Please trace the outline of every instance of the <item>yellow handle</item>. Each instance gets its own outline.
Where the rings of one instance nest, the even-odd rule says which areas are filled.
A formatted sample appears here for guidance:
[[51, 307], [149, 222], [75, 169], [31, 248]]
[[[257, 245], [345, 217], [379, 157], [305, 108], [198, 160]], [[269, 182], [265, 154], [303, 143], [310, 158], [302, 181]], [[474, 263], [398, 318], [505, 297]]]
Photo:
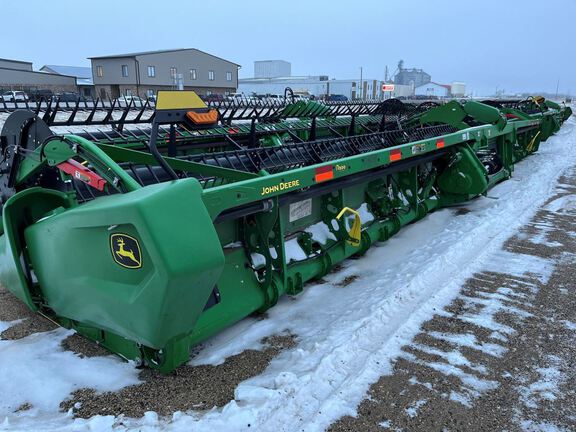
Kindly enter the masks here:
[[344, 214], [349, 213], [354, 214], [354, 221], [350, 230], [348, 233], [349, 239], [348, 237], [347, 242], [353, 246], [357, 247], [360, 245], [361, 233], [361, 221], [359, 213], [355, 210], [348, 207], [344, 207], [339, 213], [336, 218], [340, 220]]
[[527, 147], [527, 150], [530, 152], [532, 152], [535, 142], [538, 136], [540, 135], [541, 131], [538, 131], [538, 132], [533, 138]]

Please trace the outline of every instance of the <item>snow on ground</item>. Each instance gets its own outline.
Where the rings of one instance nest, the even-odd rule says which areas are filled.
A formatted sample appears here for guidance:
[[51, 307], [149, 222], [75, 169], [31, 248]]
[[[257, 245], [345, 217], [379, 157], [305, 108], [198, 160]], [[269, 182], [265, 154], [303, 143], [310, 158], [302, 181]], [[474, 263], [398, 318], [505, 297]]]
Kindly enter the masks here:
[[[473, 324], [475, 328], [488, 330], [492, 341], [479, 343], [475, 335], [470, 333], [442, 333], [434, 331], [425, 332], [430, 338], [448, 342], [454, 345], [457, 349], [447, 351], [418, 343], [409, 343], [410, 350], [432, 355], [441, 361], [424, 361], [411, 352], [403, 352], [400, 356], [412, 363], [428, 367], [444, 375], [457, 378], [460, 384], [458, 390], [450, 390], [449, 399], [471, 408], [475, 400], [487, 391], [496, 389], [499, 383], [484, 377], [491, 374], [487, 366], [481, 363], [473, 363], [465, 356], [463, 348], [471, 348], [497, 358], [506, 353], [507, 349], [503, 345], [516, 335], [514, 328], [499, 321], [496, 317], [504, 313], [511, 315], [518, 321], [533, 316], [523, 308], [531, 304], [539, 289], [537, 285], [526, 280], [527, 275], [535, 277], [543, 284], [547, 283], [554, 269], [554, 261], [528, 255], [499, 250], [490, 255], [490, 262], [484, 266], [484, 273], [475, 275], [475, 280], [480, 280], [489, 272], [507, 275], [511, 280], [507, 281], [507, 287], [500, 287], [494, 292], [477, 289], [474, 296], [462, 294], [458, 296], [466, 312], [458, 314], [458, 321]], [[436, 315], [452, 316], [443, 311]], [[489, 287], [490, 281], [486, 280], [485, 284]], [[511, 281], [518, 277], [517, 283]]]
[[418, 410], [428, 402], [427, 400], [419, 400], [413, 405], [405, 409], [406, 412], [408, 416], [413, 417], [417, 416], [418, 414]]
[[[140, 419], [122, 419], [122, 427], [131, 430], [154, 430], [160, 427], [173, 431], [238, 431], [242, 430], [281, 431], [321, 431], [342, 415], [352, 414], [372, 383], [391, 370], [391, 361], [404, 354], [400, 348], [410, 342], [422, 323], [438, 313], [457, 295], [463, 282], [475, 272], [493, 268], [506, 259], [513, 264], [505, 268], [508, 273], [523, 272], [527, 264], [513, 256], [502, 257], [501, 246], [505, 240], [526, 223], [551, 194], [562, 171], [576, 163], [576, 120], [570, 119], [557, 136], [542, 144], [539, 152], [517, 165], [513, 179], [497, 186], [486, 196], [465, 205], [470, 212], [457, 217], [451, 209], [441, 210], [406, 228], [385, 244], [374, 246], [362, 259], [345, 262], [342, 271], [326, 276], [326, 283], [308, 286], [296, 300], [284, 298], [268, 312], [268, 320], [246, 319], [210, 340], [193, 360], [191, 364], [220, 364], [227, 357], [249, 348], [258, 348], [262, 337], [287, 331], [298, 336], [298, 347], [283, 352], [273, 360], [265, 372], [240, 384], [236, 390], [235, 399], [222, 408], [203, 412], [176, 413], [172, 419], [158, 419], [152, 414]], [[76, 358], [68, 364], [81, 368], [92, 376], [69, 376], [69, 367], [55, 367], [48, 372], [55, 386], [69, 386], [54, 396], [53, 404], [59, 403], [66, 391], [83, 386], [107, 387], [106, 376], [116, 376], [112, 381], [119, 385], [135, 378], [131, 366], [110, 360], [110, 364], [97, 366], [90, 363], [91, 359]], [[0, 419], [5, 416], [5, 424], [0, 429], [71, 430], [111, 430], [115, 418], [99, 416], [89, 420], [72, 420], [58, 411], [19, 414], [0, 407]], [[490, 328], [495, 336], [493, 345], [478, 348], [497, 356], [502, 354], [498, 338], [510, 337], [510, 331], [489, 318], [504, 304], [511, 306], [520, 295], [504, 290], [496, 296], [470, 300], [477, 302], [488, 301], [489, 313], [467, 318]], [[6, 348], [23, 349], [28, 340], [1, 342], [0, 355], [5, 375], [14, 377], [12, 386], [25, 389], [29, 378], [24, 375], [38, 363], [11, 363]], [[534, 260], [530, 269], [544, 279], [551, 273], [551, 264]], [[455, 352], [441, 366], [449, 373], [465, 360]], [[492, 381], [474, 379], [469, 388], [490, 389]], [[474, 347], [477, 343], [470, 337], [458, 337], [458, 345]], [[358, 278], [345, 287], [337, 284], [350, 275]], [[462, 403], [473, 403], [473, 399], [465, 398]], [[59, 351], [54, 345], [47, 352]], [[481, 372], [482, 365], [471, 365]], [[51, 339], [49, 334], [35, 337]], [[438, 338], [455, 336], [440, 334]], [[33, 389], [24, 392], [30, 396]]]
[[0, 340], [0, 386], [2, 393], [0, 400], [0, 412], [5, 421], [0, 426], [0, 430], [7, 429], [11, 426], [10, 416], [5, 415], [15, 411], [26, 403], [32, 405], [32, 409], [21, 415], [25, 418], [44, 421], [58, 412], [60, 402], [72, 392], [81, 388], [92, 387], [100, 391], [113, 391], [139, 382], [136, 369], [132, 363], [123, 362], [114, 356], [83, 358], [69, 351], [65, 351], [60, 345], [61, 341], [75, 332], [59, 328], [53, 331], [33, 334], [20, 340]]
[[529, 408], [537, 408], [541, 400], [553, 401], [557, 399], [560, 393], [559, 386], [565, 380], [564, 375], [561, 370], [570, 367], [567, 365], [563, 365], [561, 359], [556, 356], [550, 355], [548, 359], [549, 364], [544, 367], [538, 367], [535, 369], [539, 376], [539, 379], [520, 389], [521, 395], [521, 399], [525, 406]]
[[1, 333], [7, 329], [19, 323], [22, 320], [14, 320], [16, 321], [12, 321], [4, 322], [0, 321], [0, 333]]

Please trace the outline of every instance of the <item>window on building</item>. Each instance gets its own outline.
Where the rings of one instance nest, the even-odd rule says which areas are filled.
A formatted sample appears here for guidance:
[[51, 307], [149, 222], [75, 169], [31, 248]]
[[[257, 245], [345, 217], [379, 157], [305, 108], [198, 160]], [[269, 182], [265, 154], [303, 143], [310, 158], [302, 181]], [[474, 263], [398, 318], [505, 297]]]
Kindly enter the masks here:
[[209, 70], [208, 73], [208, 79], [212, 81], [215, 80], [215, 74], [213, 70]]
[[190, 69], [190, 79], [192, 80], [196, 80], [197, 78], [197, 70], [195, 69]]
[[155, 91], [152, 89], [148, 89], [147, 92], [147, 97], [149, 98], [153, 98], [155, 95]]
[[128, 65], [122, 65], [121, 67], [122, 73], [122, 77], [128, 77]]
[[125, 96], [132, 96], [133, 94], [131, 89], [126, 89], [125, 92]]
[[232, 81], [232, 73], [228, 71], [227, 73], [226, 71], [226, 80], [228, 81]]
[[207, 96], [210, 96], [212, 93], [212, 91], [207, 90], [206, 93]]
[[177, 72], [177, 68], [175, 67], [171, 67], [170, 70], [170, 76], [172, 79], [176, 78]]
[[97, 77], [103, 77], [103, 66], [97, 66], [96, 69]]
[[149, 66], [147, 67], [148, 77], [155, 77], [155, 66]]

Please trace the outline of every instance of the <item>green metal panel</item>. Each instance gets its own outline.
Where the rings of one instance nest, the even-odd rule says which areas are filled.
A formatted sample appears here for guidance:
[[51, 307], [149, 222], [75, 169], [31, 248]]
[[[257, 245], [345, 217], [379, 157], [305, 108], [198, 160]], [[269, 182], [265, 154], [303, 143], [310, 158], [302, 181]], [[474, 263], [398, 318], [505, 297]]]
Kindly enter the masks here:
[[462, 146], [452, 156], [447, 168], [438, 178], [438, 185], [441, 191], [451, 195], [476, 196], [485, 192], [488, 186], [487, 175], [486, 171], [472, 150], [467, 146]]
[[[46, 300], [55, 314], [106, 330], [151, 347], [162, 348], [173, 338], [189, 332], [197, 320], [223, 269], [224, 257], [215, 229], [200, 198], [201, 188], [194, 179], [172, 183], [167, 183], [140, 189], [132, 193], [105, 197], [37, 222], [25, 230], [26, 242], [30, 251], [30, 257]], [[137, 241], [141, 250], [141, 267], [137, 269], [127, 268], [115, 261], [111, 238], [115, 233], [129, 236]]]
[[70, 197], [57, 191], [40, 188], [31, 188], [22, 191], [11, 197], [3, 207], [3, 219], [4, 233], [0, 247], [0, 283], [7, 288], [30, 308], [35, 311], [37, 307], [33, 300], [34, 286], [23, 265], [26, 247], [22, 240], [22, 233], [29, 226], [37, 222], [52, 211], [62, 211], [73, 206]]

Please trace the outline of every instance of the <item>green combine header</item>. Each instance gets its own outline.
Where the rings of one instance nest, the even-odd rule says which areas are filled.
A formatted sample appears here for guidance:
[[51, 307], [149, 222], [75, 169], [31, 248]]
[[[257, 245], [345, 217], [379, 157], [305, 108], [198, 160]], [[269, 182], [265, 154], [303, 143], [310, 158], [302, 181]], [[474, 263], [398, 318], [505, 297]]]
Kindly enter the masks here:
[[207, 107], [193, 92], [160, 92], [155, 112], [145, 124], [74, 134], [57, 135], [37, 112], [18, 109], [7, 118], [1, 133], [3, 160], [1, 164], [2, 234], [0, 238], [0, 282], [31, 309], [117, 353], [168, 373], [189, 359], [190, 348], [244, 317], [273, 307], [282, 295], [298, 295], [309, 281], [322, 277], [344, 259], [365, 253], [375, 242], [384, 242], [405, 226], [442, 207], [458, 204], [486, 193], [494, 184], [512, 177], [515, 163], [532, 153], [571, 115], [571, 109], [537, 97], [528, 100], [407, 104], [400, 101], [335, 103], [300, 102], [269, 108], [233, 103]]

